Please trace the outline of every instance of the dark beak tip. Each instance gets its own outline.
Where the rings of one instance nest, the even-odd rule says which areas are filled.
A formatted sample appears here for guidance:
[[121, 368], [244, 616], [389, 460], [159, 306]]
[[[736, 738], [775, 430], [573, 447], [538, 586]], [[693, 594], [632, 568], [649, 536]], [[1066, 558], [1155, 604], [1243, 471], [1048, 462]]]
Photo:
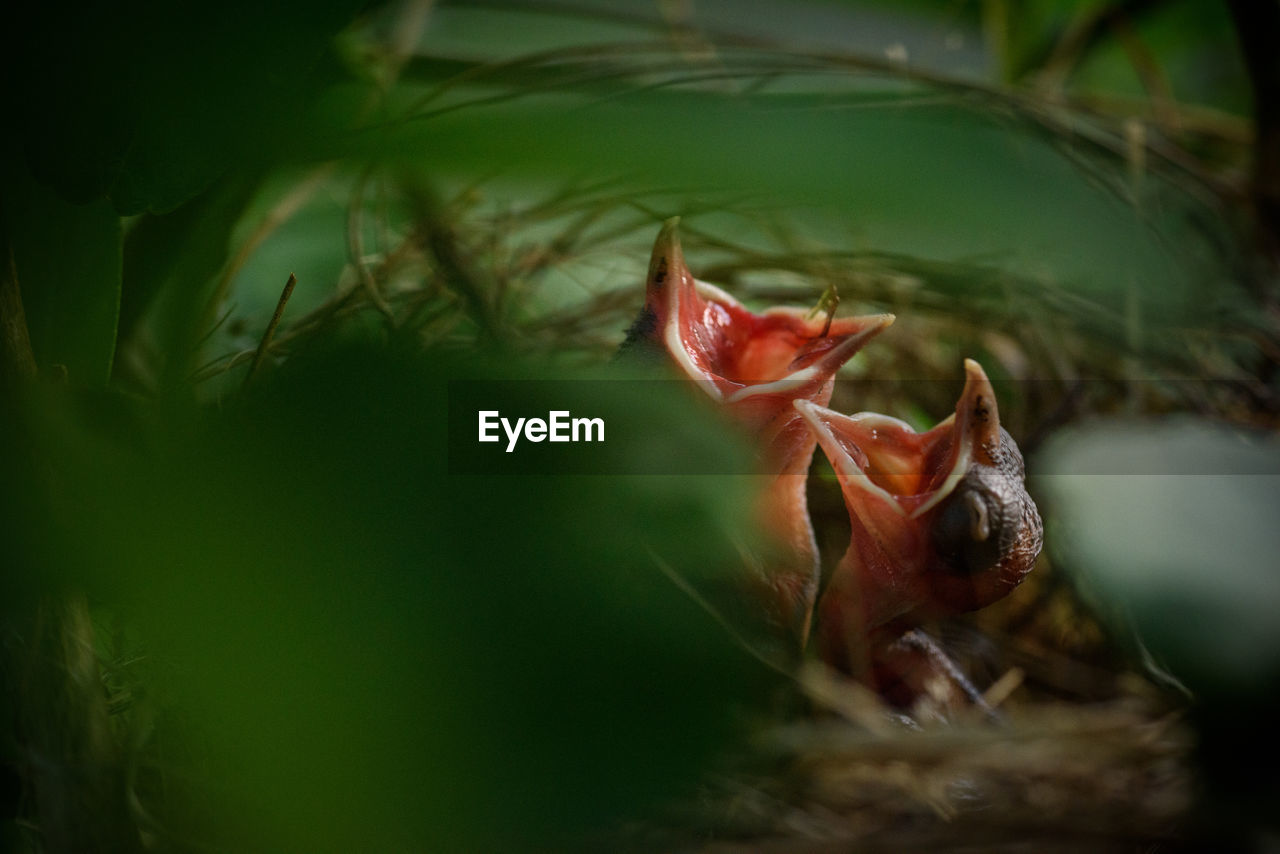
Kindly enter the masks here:
[[673, 254], [680, 252], [681, 245], [680, 241], [679, 226], [681, 220], [680, 216], [674, 216], [664, 221], [655, 243], [655, 253], [666, 252]]

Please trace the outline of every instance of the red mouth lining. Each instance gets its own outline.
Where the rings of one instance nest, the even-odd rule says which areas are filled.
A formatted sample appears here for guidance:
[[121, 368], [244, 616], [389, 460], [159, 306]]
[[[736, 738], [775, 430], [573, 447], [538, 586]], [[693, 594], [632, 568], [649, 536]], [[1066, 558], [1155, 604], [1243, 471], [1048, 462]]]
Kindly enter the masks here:
[[909, 499], [923, 497], [942, 487], [956, 462], [954, 424], [944, 424], [924, 433], [917, 433], [907, 426], [886, 419], [876, 423], [862, 422], [853, 427], [831, 425], [830, 433], [861, 471], [875, 485], [897, 499]]
[[809, 322], [797, 314], [786, 312], [755, 314], [738, 305], [726, 304], [703, 297], [690, 287], [680, 304], [680, 335], [683, 346], [692, 361], [699, 369], [742, 387], [773, 382], [814, 364], [844, 340], [849, 333], [822, 335], [824, 323], [820, 321]]

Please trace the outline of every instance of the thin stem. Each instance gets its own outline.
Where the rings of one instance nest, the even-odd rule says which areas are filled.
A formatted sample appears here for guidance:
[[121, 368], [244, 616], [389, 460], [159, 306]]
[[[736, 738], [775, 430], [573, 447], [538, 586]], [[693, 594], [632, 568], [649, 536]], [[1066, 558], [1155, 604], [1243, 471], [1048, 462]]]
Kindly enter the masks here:
[[357, 274], [360, 284], [369, 300], [384, 316], [391, 326], [395, 327], [395, 314], [378, 287], [378, 285], [364, 258], [363, 222], [364, 190], [373, 170], [371, 166], [357, 181], [349, 204], [347, 218], [347, 244], [349, 259]]
[[297, 282], [296, 274], [291, 273], [283, 289], [272, 317], [263, 335], [249, 368], [244, 381], [246, 387], [257, 371], [264, 355], [268, 350], [274, 333], [281, 319], [287, 303]]
[[282, 225], [292, 219], [333, 174], [337, 163], [327, 163], [313, 170], [278, 202], [246, 238], [222, 272], [205, 307], [202, 328], [209, 328], [211, 335], [213, 319], [226, 298], [237, 275], [260, 246]]

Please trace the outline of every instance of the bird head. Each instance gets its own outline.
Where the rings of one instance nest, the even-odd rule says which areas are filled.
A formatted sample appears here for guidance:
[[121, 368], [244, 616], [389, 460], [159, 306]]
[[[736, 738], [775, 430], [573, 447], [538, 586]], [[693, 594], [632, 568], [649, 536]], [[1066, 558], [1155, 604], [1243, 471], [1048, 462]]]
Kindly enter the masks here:
[[814, 317], [797, 307], [774, 307], [755, 313], [719, 287], [696, 279], [685, 262], [678, 232], [678, 217], [666, 221], [653, 247], [647, 276], [645, 305], [623, 348], [645, 345], [663, 350], [680, 372], [733, 414], [769, 447], [767, 458], [772, 471], [803, 473], [813, 450], [813, 439], [792, 404], [799, 399], [818, 404], [829, 403], [835, 373], [873, 337], [894, 322], [891, 314], [838, 318]]

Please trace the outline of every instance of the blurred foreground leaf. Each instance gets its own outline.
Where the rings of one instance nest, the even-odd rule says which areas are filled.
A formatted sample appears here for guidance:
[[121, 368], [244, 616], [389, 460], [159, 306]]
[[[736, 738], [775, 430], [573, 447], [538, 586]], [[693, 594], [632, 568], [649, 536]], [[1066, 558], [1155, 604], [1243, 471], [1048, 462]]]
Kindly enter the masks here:
[[4, 215], [0, 227], [6, 227], [11, 244], [33, 349], [41, 369], [62, 365], [72, 383], [102, 388], [109, 378], [115, 346], [121, 287], [121, 220], [108, 203], [100, 201], [77, 205], [64, 201], [51, 190], [34, 182], [20, 167], [9, 166], [3, 174]]
[[[906, 94], [872, 78], [859, 90], [829, 94], [756, 94], [737, 96], [685, 87], [624, 89], [607, 98], [535, 93], [490, 101], [480, 97], [413, 115], [369, 133], [357, 151], [414, 162], [427, 150], [436, 173], [620, 178], [622, 188], [677, 187], [692, 206], [723, 193], [747, 195], [743, 209], [820, 210], [827, 222], [798, 243], [808, 249], [828, 239], [843, 249], [866, 249], [918, 259], [987, 264], [1010, 274], [959, 296], [1000, 302], [1016, 296], [1030, 318], [1052, 312], [1102, 338], [1155, 356], [1185, 359], [1185, 350], [1173, 336], [1186, 329], [1237, 329], [1248, 321], [1248, 294], [1225, 274], [1223, 249], [1231, 239], [1218, 213], [1193, 188], [1154, 169], [1136, 178], [1130, 165], [1106, 147], [1037, 115], [1018, 115], [926, 88]], [[1007, 282], [1027, 278], [1037, 288], [1023, 295]]]
[[169, 210], [199, 192], [232, 165], [263, 162], [264, 154], [281, 150], [305, 103], [318, 67], [332, 39], [363, 5], [349, 0], [314, 3], [263, 4], [238, 1], [214, 5], [130, 0], [107, 7], [81, 3], [13, 8], [7, 17], [0, 70], [9, 86], [2, 99], [18, 146], [38, 176], [63, 196], [81, 202], [108, 196], [120, 213]]
[[[57, 471], [57, 547], [31, 541], [32, 561], [50, 559], [136, 623], [146, 641], [152, 690], [174, 697], [197, 742], [208, 747], [198, 788], [214, 807], [213, 840], [240, 850], [506, 849], [559, 843], [688, 790], [717, 750], [735, 736], [735, 712], [760, 694], [764, 669], [655, 565], [654, 553], [696, 584], [734, 579], [739, 560], [733, 544], [748, 539], [748, 498], [730, 477], [446, 475], [446, 381], [517, 373], [369, 347], [340, 346], [296, 358], [223, 413], [133, 411], [112, 401], [44, 401], [53, 416], [41, 430]], [[679, 425], [690, 452], [735, 466], [735, 451], [682, 387], [639, 401], [619, 392], [597, 402], [605, 420], [635, 419], [659, 437]]]
[[135, 333], [140, 320], [149, 316], [153, 324], [153, 333], [166, 359], [162, 367], [170, 388], [185, 379], [199, 339], [217, 319], [204, 316], [215, 286], [214, 278], [227, 262], [233, 230], [250, 199], [257, 183], [250, 178], [240, 177], [219, 182], [171, 213], [141, 216], [129, 231], [123, 247], [123, 279], [120, 310], [120, 332], [125, 339]]
[[1251, 688], [1268, 674], [1280, 674], [1280, 575], [1274, 557], [1280, 553], [1280, 530], [1275, 523], [1275, 508], [1280, 505], [1280, 445], [1249, 438], [1235, 431], [1188, 420], [1181, 423], [1120, 423], [1079, 430], [1060, 437], [1046, 450], [1041, 481], [1058, 511], [1052, 542], [1069, 565], [1083, 573], [1083, 582], [1105, 610], [1132, 618], [1145, 641], [1194, 687], [1211, 690]]

